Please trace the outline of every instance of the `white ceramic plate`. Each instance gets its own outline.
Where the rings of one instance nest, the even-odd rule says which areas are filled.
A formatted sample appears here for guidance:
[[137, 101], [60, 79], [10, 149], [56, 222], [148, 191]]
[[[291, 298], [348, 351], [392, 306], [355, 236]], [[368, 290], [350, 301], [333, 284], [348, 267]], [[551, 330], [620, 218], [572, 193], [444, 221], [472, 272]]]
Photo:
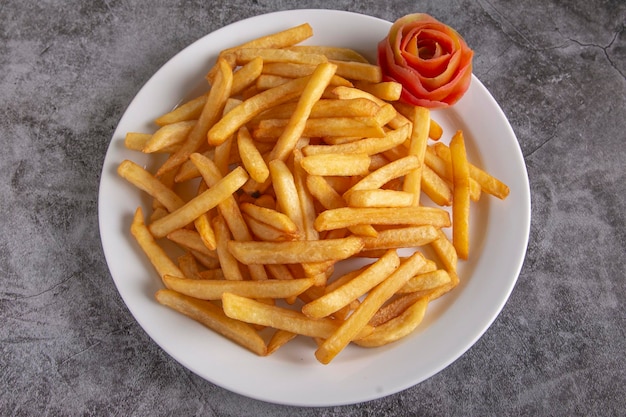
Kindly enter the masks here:
[[103, 167], [99, 195], [99, 220], [102, 243], [110, 272], [123, 299], [134, 317], [155, 342], [180, 363], [203, 378], [229, 390], [267, 402], [304, 406], [327, 406], [357, 403], [385, 396], [413, 386], [442, 370], [469, 349], [486, 330], [501, 310], [513, 288], [521, 268], [527, 245], [530, 221], [530, 195], [526, 169], [516, 137], [501, 109], [483, 85], [474, 77], [470, 88], [462, 100], [451, 109], [434, 112], [433, 117], [440, 122], [448, 139], [456, 129], [464, 129], [470, 159], [510, 185], [511, 195], [503, 202], [487, 195], [474, 207], [472, 220], [471, 260], [460, 265], [461, 284], [451, 293], [431, 304], [420, 328], [405, 340], [376, 350], [350, 346], [329, 365], [320, 365], [314, 357], [315, 343], [305, 338], [297, 338], [270, 357], [258, 357], [154, 301], [154, 294], [162, 284], [128, 232], [133, 212], [140, 205], [147, 207], [149, 201], [135, 189], [116, 175], [116, 166], [126, 158], [142, 164], [149, 164], [143, 154], [126, 150], [122, 142], [127, 131], [154, 131], [153, 118], [170, 110], [182, 100], [191, 97], [203, 84], [203, 77], [220, 50], [253, 38], [307, 22], [314, 27], [315, 37], [308, 43], [333, 45], [354, 48], [373, 60], [377, 42], [386, 36], [390, 26], [389, 22], [358, 14], [326, 10], [299, 10], [267, 14], [235, 23], [214, 32], [197, 41], [175, 56], [150, 79], [133, 100], [121, 119], [110, 144]]

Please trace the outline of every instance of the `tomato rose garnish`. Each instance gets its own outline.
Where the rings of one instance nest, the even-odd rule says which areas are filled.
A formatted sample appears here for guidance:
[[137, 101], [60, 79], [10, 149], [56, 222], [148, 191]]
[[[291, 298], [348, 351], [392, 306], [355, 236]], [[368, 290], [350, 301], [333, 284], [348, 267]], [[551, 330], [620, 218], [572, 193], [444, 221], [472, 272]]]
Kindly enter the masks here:
[[453, 29], [427, 14], [417, 13], [402, 17], [393, 24], [387, 37], [378, 44], [378, 64], [381, 68], [384, 80], [400, 82], [403, 86], [401, 101], [406, 103], [430, 108], [447, 107], [457, 102], [468, 89], [471, 81], [473, 52], [467, 45], [463, 38]]

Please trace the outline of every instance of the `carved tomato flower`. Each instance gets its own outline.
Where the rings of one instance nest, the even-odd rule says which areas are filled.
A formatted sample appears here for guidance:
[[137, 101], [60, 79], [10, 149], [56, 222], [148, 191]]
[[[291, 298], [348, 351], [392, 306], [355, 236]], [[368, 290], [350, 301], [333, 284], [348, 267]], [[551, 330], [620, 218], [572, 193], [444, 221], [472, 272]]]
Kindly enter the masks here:
[[447, 107], [457, 102], [469, 88], [471, 78], [473, 52], [462, 38], [455, 30], [426, 14], [418, 13], [402, 17], [393, 24], [387, 37], [378, 44], [378, 63], [381, 68], [384, 79], [398, 82], [403, 85], [401, 101], [411, 104], [430, 108]]

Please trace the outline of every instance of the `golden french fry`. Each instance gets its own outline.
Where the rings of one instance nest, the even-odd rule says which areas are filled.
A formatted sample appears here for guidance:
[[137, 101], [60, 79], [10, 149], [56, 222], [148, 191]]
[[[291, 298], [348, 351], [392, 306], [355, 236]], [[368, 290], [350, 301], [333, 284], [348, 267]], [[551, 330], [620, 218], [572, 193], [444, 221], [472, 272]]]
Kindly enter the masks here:
[[367, 92], [383, 100], [388, 101], [394, 101], [399, 100], [402, 92], [402, 84], [397, 82], [389, 81], [386, 82], [372, 83], [360, 81], [355, 83], [355, 87]]
[[425, 314], [428, 303], [428, 297], [422, 297], [415, 302], [397, 317], [394, 318], [379, 326], [375, 327], [373, 332], [368, 336], [354, 341], [355, 344], [364, 347], [379, 347], [399, 340], [407, 336], [413, 332], [422, 321]]
[[257, 147], [254, 144], [254, 142], [247, 128], [244, 126], [239, 129], [237, 137], [237, 142], [243, 165], [249, 173], [251, 178], [260, 183], [264, 182], [269, 177], [269, 169]]
[[382, 81], [382, 72], [379, 66], [367, 63], [335, 60], [330, 60], [337, 65], [337, 74], [348, 79], [355, 80], [364, 81], [372, 83], [378, 83]]
[[207, 136], [209, 144], [214, 145], [218, 145], [223, 142], [234, 133], [242, 126], [254, 117], [264, 111], [278, 104], [286, 102], [294, 98], [299, 96], [306, 86], [311, 76], [295, 79], [279, 86], [262, 92], [244, 101], [225, 115], [209, 129]]
[[174, 123], [193, 120], [197, 120], [200, 116], [208, 98], [207, 94], [203, 94], [182, 104], [171, 111], [157, 118], [155, 122], [158, 126], [163, 126]]
[[373, 155], [381, 153], [393, 148], [404, 142], [409, 137], [409, 124], [398, 129], [387, 132], [383, 138], [367, 138], [355, 140], [347, 143], [332, 145], [309, 145], [304, 147], [302, 151], [305, 156], [310, 156], [320, 154], [334, 153], [339, 154], [362, 154]]
[[346, 238], [311, 241], [276, 242], [230, 241], [228, 247], [233, 256], [244, 264], [285, 264], [319, 262], [346, 259], [363, 249], [362, 239], [352, 236]]
[[[509, 187], [500, 180], [481, 169], [468, 162], [469, 166], [470, 177], [474, 179], [480, 186], [483, 191], [500, 199], [505, 199], [508, 195], [510, 191]], [[449, 147], [442, 143], [435, 143], [433, 147], [438, 156], [445, 160], [447, 163], [451, 163], [451, 153]]]
[[429, 244], [433, 249], [446, 270], [451, 273], [456, 273], [458, 258], [456, 250], [451, 242], [441, 229], [437, 231], [438, 237]]
[[[307, 187], [312, 196], [318, 200], [325, 209], [332, 209], [344, 207], [346, 206], [346, 202], [323, 177], [314, 175], [308, 175], [306, 179]], [[377, 232], [371, 225], [364, 224], [351, 226], [348, 228], [352, 233], [358, 236], [377, 236]], [[313, 226], [315, 227], [315, 222], [313, 222]]]
[[221, 116], [225, 105], [231, 91], [233, 74], [231, 67], [223, 60], [218, 60], [219, 71], [216, 80], [208, 94], [207, 101], [197, 122], [189, 133], [188, 137], [181, 147], [175, 154], [171, 155], [159, 169], [157, 175], [164, 173], [179, 166], [205, 142], [207, 133]]
[[350, 193], [346, 197], [346, 201], [350, 207], [375, 207], [379, 208], [388, 207], [408, 207], [413, 205], [414, 198], [414, 194], [403, 191], [399, 191], [379, 189], [373, 190], [356, 190]]
[[195, 197], [181, 207], [162, 218], [152, 223], [149, 227], [152, 234], [157, 238], [165, 236], [172, 231], [183, 227], [192, 222], [202, 214], [215, 207], [221, 202], [228, 198], [244, 184], [249, 177], [243, 168], [237, 167], [221, 180], [213, 186], [199, 195]]
[[327, 364], [354, 339], [359, 339], [358, 335], [361, 330], [366, 327], [369, 321], [380, 307], [415, 274], [416, 270], [421, 267], [425, 260], [421, 253], [417, 252], [400, 264], [398, 268], [368, 294], [359, 306], [331, 336], [325, 339], [323, 343], [319, 346], [315, 353], [316, 358], [323, 364]]
[[[375, 117], [330, 117], [328, 118], [314, 118], [306, 120], [302, 134], [303, 137], [318, 137], [349, 136], [372, 137], [381, 138], [385, 136], [385, 132], [378, 122]], [[258, 140], [273, 140], [279, 137], [282, 132], [286, 129], [289, 121], [284, 119], [265, 119], [260, 122], [253, 132], [253, 136]]]
[[249, 325], [240, 321], [232, 319], [226, 316], [221, 308], [209, 301], [201, 300], [181, 294], [171, 290], [159, 290], [155, 296], [158, 302], [183, 314], [226, 337], [260, 356], [266, 356], [266, 347], [265, 343], [259, 334]]
[[302, 312], [306, 315], [313, 318], [320, 318], [328, 316], [349, 304], [365, 294], [389, 276], [400, 264], [400, 259], [395, 251], [388, 251], [386, 254], [355, 277], [348, 282], [332, 291], [328, 292], [316, 299], [306, 304], [302, 308]]
[[423, 165], [421, 172], [421, 190], [425, 194], [436, 204], [440, 206], [450, 206], [452, 203], [452, 191], [450, 186], [435, 172], [427, 165]]
[[250, 298], [261, 299], [269, 298], [278, 299], [282, 299], [298, 295], [313, 285], [314, 281], [310, 278], [302, 278], [290, 280], [271, 280], [253, 281], [231, 280], [195, 280], [167, 275], [165, 275], [163, 279], [168, 288], [178, 292], [198, 299], [209, 300], [220, 300], [224, 293], [231, 293]]
[[216, 255], [213, 250], [207, 248], [199, 233], [195, 231], [186, 229], [180, 229], [170, 232], [166, 237], [171, 241], [176, 243], [187, 249], [196, 251], [205, 255], [215, 257]]
[[166, 275], [171, 275], [183, 277], [184, 275], [177, 265], [172, 261], [164, 250], [158, 245], [146, 226], [144, 222], [143, 212], [141, 208], [137, 208], [131, 226], [131, 233], [134, 237], [145, 254], [158, 273], [161, 278]]
[[348, 193], [354, 190], [375, 189], [381, 188], [384, 185], [393, 179], [403, 176], [420, 166], [419, 160], [415, 155], [410, 155], [392, 162], [371, 173], [351, 187], [346, 193]]
[[299, 232], [297, 227], [290, 217], [276, 210], [250, 203], [242, 203], [240, 206], [241, 211], [255, 220], [259, 222], [264, 223], [286, 234], [297, 236]]
[[299, 233], [286, 233], [285, 231], [277, 229], [265, 223], [259, 221], [245, 214], [243, 215], [244, 219], [251, 232], [256, 238], [255, 240], [264, 241], [291, 241], [299, 239]]
[[243, 280], [244, 278], [242, 272], [236, 259], [233, 257], [228, 248], [228, 244], [231, 240], [231, 235], [227, 225], [223, 217], [220, 214], [213, 219], [212, 224], [216, 238], [216, 251], [222, 271], [225, 280]]
[[370, 251], [375, 250], [401, 248], [412, 248], [426, 245], [438, 238], [437, 228], [431, 225], [426, 225], [422, 226], [413, 226], [390, 229], [379, 231], [375, 237], [362, 237], [364, 245], [364, 250]]
[[297, 334], [285, 330], [277, 329], [273, 334], [267, 344], [267, 355], [270, 355], [286, 344], [297, 336]]
[[269, 160], [279, 159], [285, 160], [289, 154], [295, 147], [298, 140], [302, 135], [307, 124], [307, 120], [314, 105], [321, 97], [331, 78], [335, 74], [336, 66], [329, 63], [322, 63], [316, 67], [312, 74], [298, 101], [297, 106], [279, 138], [278, 139], [276, 145], [270, 154]]
[[264, 62], [261, 57], [255, 57], [235, 72], [233, 73], [233, 77], [231, 91], [231, 96], [235, 96], [239, 94], [254, 83], [261, 74]]
[[198, 263], [196, 259], [190, 252], [186, 252], [185, 254], [178, 257], [177, 260], [178, 266], [183, 273], [185, 278], [192, 279], [201, 279]]
[[[431, 174], [431, 183], [442, 183], [444, 180], [452, 183], [452, 173], [451, 162], [449, 159], [445, 160], [439, 157], [432, 147], [427, 147], [424, 162], [433, 171]], [[470, 197], [472, 201], [477, 201], [480, 199], [481, 191], [481, 187], [475, 179], [470, 177]], [[452, 196], [451, 187], [448, 187], [450, 196], [448, 205], [451, 204]], [[440, 185], [436, 185], [437, 191], [443, 191], [443, 187]], [[432, 175], [434, 174], [441, 178], [436, 178]]]
[[469, 255], [469, 226], [470, 204], [469, 179], [469, 169], [465, 147], [464, 139], [461, 131], [458, 131], [453, 137], [450, 143], [450, 150], [452, 166], [453, 188], [452, 221], [453, 244], [456, 250], [458, 256], [462, 259], [467, 259]]
[[[324, 338], [328, 337], [335, 332], [338, 327], [337, 321], [332, 319], [325, 318], [321, 319], [312, 319], [299, 312], [285, 308], [267, 304], [245, 297], [240, 296], [230, 293], [225, 293], [222, 297], [223, 308], [226, 315], [234, 319], [253, 324], [265, 326], [307, 336]], [[364, 326], [361, 332], [363, 338], [373, 330], [368, 326]]]
[[272, 183], [276, 197], [277, 205], [280, 211], [287, 215], [297, 227], [299, 231], [304, 231], [304, 221], [293, 174], [285, 162], [279, 159], [270, 162], [269, 166]]
[[290, 50], [323, 55], [332, 60], [349, 61], [368, 63], [367, 59], [353, 49], [339, 47], [327, 46], [305, 45], [295, 45], [285, 48]]
[[258, 57], [262, 58], [264, 63], [277, 62], [284, 62], [311, 65], [318, 65], [322, 63], [328, 62], [328, 59], [323, 55], [277, 48], [253, 48], [247, 47], [245, 48], [239, 48], [234, 52], [237, 64], [242, 65], [247, 63]]
[[425, 272], [419, 274], [410, 279], [398, 292], [399, 294], [412, 292], [432, 290], [438, 288], [451, 282], [452, 280], [449, 273], [446, 270], [438, 269], [433, 271]]
[[170, 212], [177, 210], [185, 204], [183, 200], [173, 191], [150, 173], [135, 163], [129, 160], [125, 160], [117, 167], [117, 172], [120, 176], [128, 181], [154, 198]]
[[301, 166], [309, 175], [328, 176], [353, 176], [364, 175], [369, 172], [370, 158], [367, 154], [328, 154], [324, 153], [303, 157], [301, 161]]
[[313, 30], [309, 23], [305, 23], [300, 25], [292, 27], [282, 31], [259, 37], [244, 43], [236, 47], [224, 50], [223, 53], [227, 53], [242, 48], [286, 48], [297, 44], [313, 36]]
[[294, 149], [293, 154], [293, 166], [294, 182], [298, 196], [303, 222], [303, 238], [306, 240], [319, 240], [319, 235], [317, 231], [314, 227], [314, 222], [317, 214], [314, 199], [306, 184], [306, 180], [307, 174], [301, 164], [303, 157], [300, 149]]
[[153, 135], [149, 133], [129, 132], [125, 135], [124, 145], [127, 149], [137, 151], [142, 151], [146, 144], [148, 143], [152, 136]]
[[163, 126], [157, 130], [146, 144], [142, 150], [145, 153], [151, 153], [161, 151], [165, 148], [180, 146], [182, 142], [186, 139], [189, 133], [197, 122], [193, 119], [188, 121], [184, 121], [168, 124]]
[[[319, 99], [313, 106], [308, 118], [350, 117], [371, 117], [375, 116], [380, 106], [369, 100], [360, 98], [358, 99], [339, 100], [335, 99]], [[265, 119], [289, 119], [294, 112], [298, 104], [297, 102], [291, 102], [276, 106], [259, 115], [258, 117], [251, 121], [251, 124], [258, 125], [258, 121]]]
[[198, 218], [195, 219], [194, 224], [196, 230], [205, 246], [210, 250], [216, 250], [216, 240], [214, 231], [212, 227], [209, 212], [201, 214]]
[[448, 211], [435, 207], [418, 206], [420, 207], [410, 206], [412, 207], [383, 208], [375, 207], [346, 207], [328, 210], [321, 212], [318, 216], [315, 222], [315, 226], [318, 231], [322, 231], [352, 226], [362, 224], [393, 225], [432, 225], [436, 227], [450, 227], [450, 217]]
[[425, 154], [428, 141], [428, 135], [430, 120], [430, 112], [427, 108], [416, 106], [412, 110], [412, 116], [410, 119], [412, 123], [412, 128], [408, 151], [408, 155], [413, 155], [417, 157], [420, 165], [415, 169], [407, 173], [404, 180], [403, 187], [404, 191], [412, 193], [414, 197], [413, 203], [416, 207], [420, 204], [421, 184], [422, 171], [424, 163]]

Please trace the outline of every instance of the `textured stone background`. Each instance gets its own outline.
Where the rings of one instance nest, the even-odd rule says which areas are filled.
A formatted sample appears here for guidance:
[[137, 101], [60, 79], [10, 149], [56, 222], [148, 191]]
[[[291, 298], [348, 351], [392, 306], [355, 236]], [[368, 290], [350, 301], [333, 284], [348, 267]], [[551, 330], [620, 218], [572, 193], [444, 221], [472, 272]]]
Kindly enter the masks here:
[[[60, 1], [4, 0], [0, 5], [0, 172], [4, 180], [0, 184], [0, 415], [37, 415], [376, 416], [384, 415], [457, 416], [516, 415], [606, 416], [625, 415], [626, 395], [626, 293], [625, 289], [626, 135], [626, 4], [622, 1], [465, 0], [451, 1], [245, 1]], [[499, 102], [517, 134], [528, 168], [533, 200], [531, 233], [526, 261], [513, 294], [493, 326], [463, 357], [427, 381], [387, 398], [346, 407], [302, 409], [267, 404], [236, 395], [200, 379], [167, 356], [137, 325], [116, 291], [101, 250], [97, 220], [97, 195], [100, 169], [111, 135], [126, 106], [148, 78], [178, 51], [209, 32], [246, 17], [291, 8], [330, 8], [354, 11], [392, 20], [415, 11], [427, 12], [458, 29], [476, 52], [474, 71]]]

